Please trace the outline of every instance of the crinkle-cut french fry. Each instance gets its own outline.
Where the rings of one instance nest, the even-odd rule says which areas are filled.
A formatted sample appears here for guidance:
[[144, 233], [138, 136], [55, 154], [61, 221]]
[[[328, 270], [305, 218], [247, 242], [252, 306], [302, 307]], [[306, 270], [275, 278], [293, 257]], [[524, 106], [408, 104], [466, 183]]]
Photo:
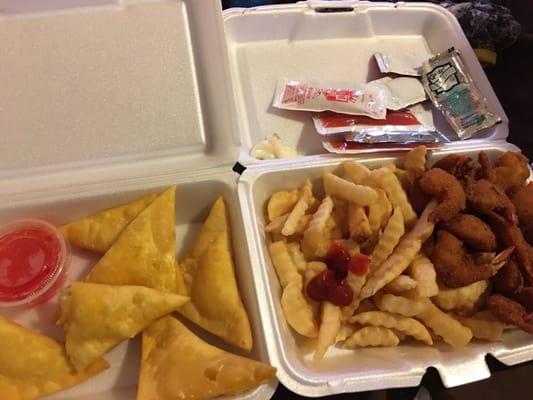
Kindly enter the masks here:
[[345, 341], [344, 346], [348, 348], [361, 347], [375, 347], [380, 346], [384, 347], [391, 346], [396, 346], [399, 344], [400, 340], [396, 334], [390, 329], [378, 326], [368, 326], [360, 329], [355, 332]]
[[360, 327], [356, 324], [342, 324], [336, 337], [336, 343], [341, 342], [343, 342], [355, 332]]
[[393, 171], [396, 177], [400, 183], [405, 192], [409, 186], [409, 182], [408, 175], [406, 170], [401, 168], [397, 168]]
[[308, 296], [306, 290], [307, 286], [311, 280], [327, 268], [326, 264], [322, 262], [316, 261], [308, 262], [305, 270], [303, 274], [304, 278], [304, 287], [303, 292], [305, 297], [312, 308], [313, 314], [316, 320], [318, 319], [320, 310], [320, 302], [312, 299]]
[[371, 277], [367, 281], [361, 292], [361, 298], [367, 298], [373, 295], [379, 290], [398, 276], [407, 268], [421, 248], [423, 242], [432, 234], [435, 224], [432, 222], [428, 221], [428, 215], [433, 211], [437, 204], [433, 199], [427, 206], [411, 231], [404, 236], [396, 247], [391, 255], [379, 266]]
[[368, 275], [371, 276], [382, 263], [390, 256], [404, 234], [404, 221], [401, 209], [396, 207], [388, 222], [388, 223], [370, 257], [371, 258]]
[[401, 315], [407, 317], [413, 317], [421, 313], [427, 308], [427, 304], [421, 301], [407, 298], [390, 294], [385, 294], [381, 296], [375, 296], [374, 301], [377, 306], [380, 310]]
[[431, 329], [445, 341], [445, 342], [453, 347], [461, 347], [469, 343], [472, 337], [472, 333], [471, 330], [449, 315], [442, 311], [427, 298], [421, 298], [427, 305], [427, 307], [421, 314], [417, 315], [417, 319], [421, 320], [427, 327]]
[[290, 242], [292, 243], [287, 243], [287, 248], [290, 256], [294, 264], [297, 268], [298, 272], [302, 273], [306, 270], [307, 266], [307, 263], [305, 259], [304, 255], [301, 250], [298, 242]]
[[308, 242], [311, 247], [317, 247], [321, 237], [324, 235], [324, 231], [326, 227], [326, 224], [333, 210], [334, 205], [332, 199], [327, 195], [322, 201], [316, 212], [313, 215], [304, 233], [304, 240]]
[[276, 217], [269, 223], [265, 226], [265, 232], [281, 234], [281, 231], [283, 227], [289, 216], [289, 213]]
[[365, 299], [360, 302], [360, 303], [358, 308], [354, 311], [354, 315], [359, 314], [366, 312], [373, 311], [379, 311], [379, 310], [375, 304], [371, 299]]
[[307, 285], [311, 279], [312, 279], [326, 269], [327, 269], [327, 265], [325, 263], [318, 261], [309, 261], [311, 262], [307, 262], [305, 272], [304, 270], [304, 275], [305, 285]]
[[351, 257], [352, 255], [360, 253], [360, 248], [359, 243], [358, 243], [352, 239], [338, 239], [334, 241], [334, 242], [338, 244], [344, 248], [348, 253]]
[[369, 187], [355, 184], [349, 181], [343, 179], [331, 173], [325, 173], [323, 176], [324, 189], [327, 194], [331, 196], [336, 196], [340, 198], [354, 203], [362, 207], [367, 206], [377, 201], [377, 192], [373, 189]]
[[391, 202], [393, 207], [399, 207], [402, 211], [402, 212], [406, 226], [410, 226], [417, 220], [417, 216], [413, 209], [401, 184], [395, 174], [389, 170], [384, 168], [380, 168], [378, 169], [372, 170], [371, 174], [376, 180], [381, 188], [387, 193], [388, 197]]
[[316, 337], [318, 332], [316, 323], [311, 305], [305, 298], [300, 287], [292, 282], [284, 288], [281, 298], [281, 304], [284, 315], [288, 323], [295, 331], [304, 336], [309, 337]]
[[353, 160], [343, 162], [343, 166], [347, 179], [354, 183], [354, 184], [368, 186], [375, 189], [379, 188], [378, 184], [372, 176], [371, 174], [371, 170], [365, 166]]
[[286, 236], [293, 235], [296, 231], [298, 224], [300, 220], [305, 214], [310, 205], [310, 203], [313, 197], [312, 192], [312, 187], [311, 183], [308, 179], [302, 188], [301, 188], [298, 200], [292, 209], [287, 220], [284, 225], [282, 229], [282, 234]]
[[308, 224], [312, 217], [312, 214], [304, 214], [299, 220], [297, 224], [296, 229], [294, 234], [289, 236], [290, 237], [297, 235], [303, 235], [303, 234], [307, 228]]
[[363, 207], [357, 205], [351, 202], [348, 206], [348, 222], [350, 234], [350, 237], [355, 240], [364, 240], [372, 235], [372, 230], [370, 226], [368, 218]]
[[273, 221], [276, 218], [282, 215], [290, 213], [290, 212], [298, 200], [298, 189], [288, 191], [280, 191], [275, 193], [271, 196], [267, 205], [267, 214], [269, 221]]
[[377, 232], [380, 228], [384, 228], [387, 224], [392, 212], [392, 205], [388, 199], [386, 194], [383, 190], [378, 188], [376, 191], [378, 194], [378, 198], [376, 202], [369, 205], [368, 208], [368, 218], [370, 226], [373, 232]]
[[303, 286], [302, 277], [298, 272], [298, 270], [291, 257], [286, 242], [280, 241], [269, 244], [269, 248], [272, 263], [275, 269], [282, 287], [285, 288], [288, 284], [292, 282], [301, 290]]
[[364, 325], [380, 326], [388, 328], [393, 328], [405, 333], [410, 336], [425, 343], [426, 344], [431, 345], [432, 341], [431, 337], [425, 326], [415, 319], [381, 311], [370, 311], [354, 315], [350, 320], [351, 323], [358, 323]]
[[332, 235], [334, 232], [335, 226], [335, 222], [332, 218], [328, 218], [323, 233], [319, 238], [316, 248], [314, 249], [314, 253], [317, 257], [321, 258], [325, 257], [331, 245], [332, 239]]
[[408, 274], [416, 281], [415, 291], [422, 297], [431, 297], [437, 295], [439, 289], [436, 280], [436, 272], [431, 260], [422, 253], [418, 253], [409, 266], [407, 270]]
[[351, 302], [348, 306], [342, 307], [341, 311], [342, 311], [343, 320], [346, 320], [353, 316], [354, 311], [359, 307], [360, 301], [359, 295], [362, 288], [366, 280], [365, 276], [357, 275], [349, 271], [345, 279], [346, 283], [351, 287], [353, 293], [353, 297]]
[[322, 309], [321, 318], [316, 349], [313, 358], [313, 363], [317, 363], [322, 360], [328, 348], [336, 343], [336, 338], [341, 326], [341, 311], [339, 307], [325, 300], [322, 304]]
[[337, 199], [333, 199], [334, 207], [331, 216], [335, 221], [336, 225], [340, 231], [342, 237], [349, 237], [348, 214], [348, 202], [341, 200]]
[[314, 214], [318, 208], [320, 204], [320, 202], [316, 197], [312, 196], [309, 202], [309, 207], [307, 211], [310, 215]]
[[405, 155], [404, 160], [404, 170], [411, 171], [417, 173], [423, 173], [426, 169], [426, 162], [427, 148], [422, 145], [416, 147], [412, 149]]
[[400, 275], [391, 281], [391, 282], [384, 286], [383, 290], [387, 293], [396, 294], [401, 294], [405, 292], [416, 288], [417, 282], [410, 277], [405, 275]]
[[479, 312], [469, 317], [458, 317], [460, 322], [471, 330], [474, 338], [483, 339], [491, 341], [501, 341], [502, 336], [504, 329], [504, 324], [498, 320], [489, 312]]
[[440, 308], [445, 311], [451, 311], [467, 313], [473, 312], [478, 304], [481, 297], [485, 292], [489, 286], [489, 282], [485, 280], [482, 280], [463, 287], [451, 288], [440, 287], [438, 294], [432, 297], [433, 302]]

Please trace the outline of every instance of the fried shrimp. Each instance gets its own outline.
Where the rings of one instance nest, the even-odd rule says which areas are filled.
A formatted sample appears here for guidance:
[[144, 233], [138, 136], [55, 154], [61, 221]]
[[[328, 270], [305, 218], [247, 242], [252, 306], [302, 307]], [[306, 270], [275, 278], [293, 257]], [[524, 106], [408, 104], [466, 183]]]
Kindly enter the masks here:
[[447, 172], [455, 177], [459, 180], [471, 181], [474, 177], [475, 171], [475, 166], [473, 160], [469, 156], [461, 155], [448, 155], [435, 163], [432, 168], [439, 168]]
[[468, 245], [478, 250], [488, 252], [496, 250], [496, 237], [490, 226], [474, 215], [460, 213], [450, 220], [442, 224], [441, 228], [448, 231], [456, 236]]
[[461, 241], [452, 234], [441, 229], [438, 233], [438, 239], [433, 251], [431, 259], [435, 267], [439, 279], [447, 286], [451, 288], [466, 286], [478, 281], [488, 279], [495, 275], [499, 269], [504, 265], [512, 250], [512, 248], [505, 250], [494, 258], [490, 262], [480, 265], [476, 265], [471, 255], [466, 252]]
[[467, 200], [470, 207], [475, 211], [483, 214], [487, 214], [494, 212], [503, 216], [515, 225], [518, 223], [518, 218], [516, 214], [516, 208], [504, 191], [498, 186], [486, 179], [481, 179], [467, 185], [465, 191]]
[[495, 294], [490, 296], [487, 303], [489, 309], [494, 316], [502, 322], [509, 324], [516, 325], [525, 331], [533, 334], [533, 323], [528, 322], [526, 309], [521, 304], [499, 294]]
[[527, 186], [523, 186], [514, 192], [511, 197], [511, 200], [515, 206], [519, 221], [521, 227], [526, 230], [533, 227], [533, 182], [530, 182]]
[[533, 265], [530, 256], [530, 248], [523, 235], [520, 229], [501, 216], [495, 213], [489, 213], [489, 223], [497, 234], [502, 243], [508, 246], [515, 246], [515, 257], [518, 264], [524, 274], [532, 285], [533, 283]]
[[515, 261], [514, 258], [510, 258], [507, 262], [498, 272], [493, 279], [494, 290], [497, 292], [509, 297], [513, 297], [521, 291], [524, 285], [523, 278], [518, 266]]
[[452, 218], [465, 208], [466, 204], [465, 193], [459, 181], [452, 175], [440, 168], [433, 168], [425, 172], [419, 180], [420, 187], [425, 193], [434, 197], [440, 202], [435, 210], [430, 214], [428, 219], [432, 222], [447, 221]]
[[521, 289], [515, 297], [515, 300], [524, 306], [528, 312], [533, 312], [533, 287], [526, 287]]
[[491, 164], [487, 156], [484, 152], [479, 152], [478, 161], [481, 167], [478, 172], [478, 176], [488, 180], [497, 185], [503, 190], [507, 192], [517, 189], [523, 186], [530, 174], [528, 166], [528, 160], [523, 154], [514, 152], [506, 152], [496, 160], [494, 168]]

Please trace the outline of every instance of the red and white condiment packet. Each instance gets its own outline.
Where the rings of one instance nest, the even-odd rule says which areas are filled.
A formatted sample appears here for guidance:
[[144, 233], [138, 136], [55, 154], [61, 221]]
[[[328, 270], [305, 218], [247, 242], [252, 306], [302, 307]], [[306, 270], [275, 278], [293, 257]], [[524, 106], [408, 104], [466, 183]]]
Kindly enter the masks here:
[[432, 56], [426, 53], [416, 52], [418, 53], [404, 53], [400, 54], [386, 53], [375, 53], [374, 57], [381, 73], [393, 73], [401, 75], [414, 76], [421, 76], [422, 72], [422, 64]]
[[400, 110], [428, 99], [423, 84], [418, 78], [410, 77], [399, 77], [395, 78], [385, 77], [380, 79], [369, 82], [368, 85], [375, 85], [383, 89], [386, 97], [386, 102], [388, 110]]
[[342, 154], [363, 154], [367, 153], [408, 151], [418, 146], [423, 145], [430, 149], [439, 148], [443, 143], [432, 141], [415, 141], [399, 143], [395, 142], [385, 143], [364, 143], [350, 142], [340, 138], [339, 140], [327, 141], [322, 142], [324, 149], [331, 153]]
[[435, 130], [432, 120], [431, 110], [420, 105], [416, 105], [407, 109], [401, 110], [388, 110], [385, 119], [378, 120], [363, 116], [356, 116], [331, 112], [324, 112], [316, 114], [313, 117], [315, 128], [320, 135], [326, 136], [342, 134], [376, 131], [381, 132], [430, 132]]
[[321, 111], [331, 111], [354, 115], [364, 115], [378, 119], [384, 119], [386, 115], [386, 97], [385, 88], [379, 85], [361, 84], [309, 80], [305, 81], [290, 80], [285, 78], [279, 80], [273, 102], [273, 106], [282, 109], [320, 112]]

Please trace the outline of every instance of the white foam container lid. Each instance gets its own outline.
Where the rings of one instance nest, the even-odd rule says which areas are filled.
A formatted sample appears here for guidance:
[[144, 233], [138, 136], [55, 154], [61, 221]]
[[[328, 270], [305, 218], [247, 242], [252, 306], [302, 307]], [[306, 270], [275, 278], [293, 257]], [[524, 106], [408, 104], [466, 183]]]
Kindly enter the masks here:
[[[503, 123], [485, 132], [480, 139], [450, 144], [445, 151], [469, 151], [492, 147], [492, 155], [511, 146], [504, 143], [509, 123], [458, 23], [449, 13], [433, 5], [348, 2], [310, 2], [291, 5], [227, 10], [222, 18], [219, 0], [0, 0], [0, 223], [23, 217], [38, 217], [59, 225], [99, 210], [118, 205], [170, 185], [178, 185], [176, 217], [179, 256], [190, 245], [217, 194], [224, 194], [230, 214], [238, 283], [253, 326], [254, 340], [253, 358], [269, 361], [278, 368], [278, 378], [293, 391], [311, 396], [418, 384], [428, 364], [437, 366], [447, 387], [487, 377], [489, 372], [482, 358], [490, 352], [509, 365], [532, 358], [533, 351], [519, 331], [507, 336], [503, 344], [474, 344], [461, 351], [433, 348], [403, 347], [375, 352], [365, 349], [348, 357], [335, 351], [317, 371], [308, 369], [279, 310], [279, 286], [264, 250], [262, 210], [266, 196], [283, 186], [297, 186], [305, 174], [317, 174], [324, 168], [331, 168], [343, 158], [324, 153], [307, 116], [271, 109], [274, 81], [281, 75], [321, 78], [333, 73], [338, 79], [370, 79], [378, 75], [369, 59], [372, 53], [394, 48], [436, 52], [454, 45], [462, 51], [466, 63], [489, 102], [490, 109], [503, 117]], [[135, 339], [118, 346], [106, 356], [112, 368], [87, 382], [49, 397], [56, 399], [110, 399], [135, 398], [140, 347]], [[259, 162], [247, 156], [252, 145], [275, 131], [302, 155], [296, 159]], [[27, 326], [60, 339], [63, 333], [51, 321], [57, 305], [53, 302], [21, 313], [1, 312]], [[70, 279], [80, 279], [96, 260], [92, 254], [74, 249]], [[272, 397], [277, 380], [235, 398], [242, 399], [266, 399]], [[240, 180], [230, 167], [237, 159], [249, 167]], [[352, 8], [348, 13], [322, 13], [323, 7]], [[371, 165], [388, 157], [363, 156]], [[209, 336], [210, 343], [225, 345]], [[445, 130], [443, 120], [436, 125]]]
[[[354, 1], [309, 1], [289, 5], [267, 6], [245, 9], [229, 9], [224, 12], [226, 37], [239, 132], [242, 141], [241, 160], [247, 164], [276, 164], [285, 160], [257, 161], [249, 156], [250, 149], [266, 136], [276, 133], [302, 156], [320, 158], [326, 153], [316, 132], [309, 113], [272, 108], [274, 89], [279, 78], [366, 82], [382, 77], [372, 56], [377, 52], [437, 54], [453, 46], [459, 50], [478, 87], [488, 102], [489, 110], [502, 117], [502, 122], [466, 142], [453, 142], [446, 146], [451, 148], [475, 145], [481, 142], [505, 139], [508, 135], [508, 119], [469, 43], [455, 17], [447, 10], [434, 4], [422, 3], [389, 3]], [[434, 110], [433, 115], [436, 128], [452, 137], [453, 131], [440, 112]]]

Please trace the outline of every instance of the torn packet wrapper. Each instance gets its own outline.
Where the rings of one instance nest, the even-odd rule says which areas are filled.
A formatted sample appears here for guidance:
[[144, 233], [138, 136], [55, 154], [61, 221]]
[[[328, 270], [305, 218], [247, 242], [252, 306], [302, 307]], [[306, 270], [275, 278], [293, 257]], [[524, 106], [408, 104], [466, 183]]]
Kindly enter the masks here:
[[421, 76], [422, 65], [430, 56], [429, 54], [417, 53], [408, 54], [408, 53], [403, 54], [383, 53], [375, 53], [374, 57], [381, 73], [393, 73], [401, 75], [414, 76]]

